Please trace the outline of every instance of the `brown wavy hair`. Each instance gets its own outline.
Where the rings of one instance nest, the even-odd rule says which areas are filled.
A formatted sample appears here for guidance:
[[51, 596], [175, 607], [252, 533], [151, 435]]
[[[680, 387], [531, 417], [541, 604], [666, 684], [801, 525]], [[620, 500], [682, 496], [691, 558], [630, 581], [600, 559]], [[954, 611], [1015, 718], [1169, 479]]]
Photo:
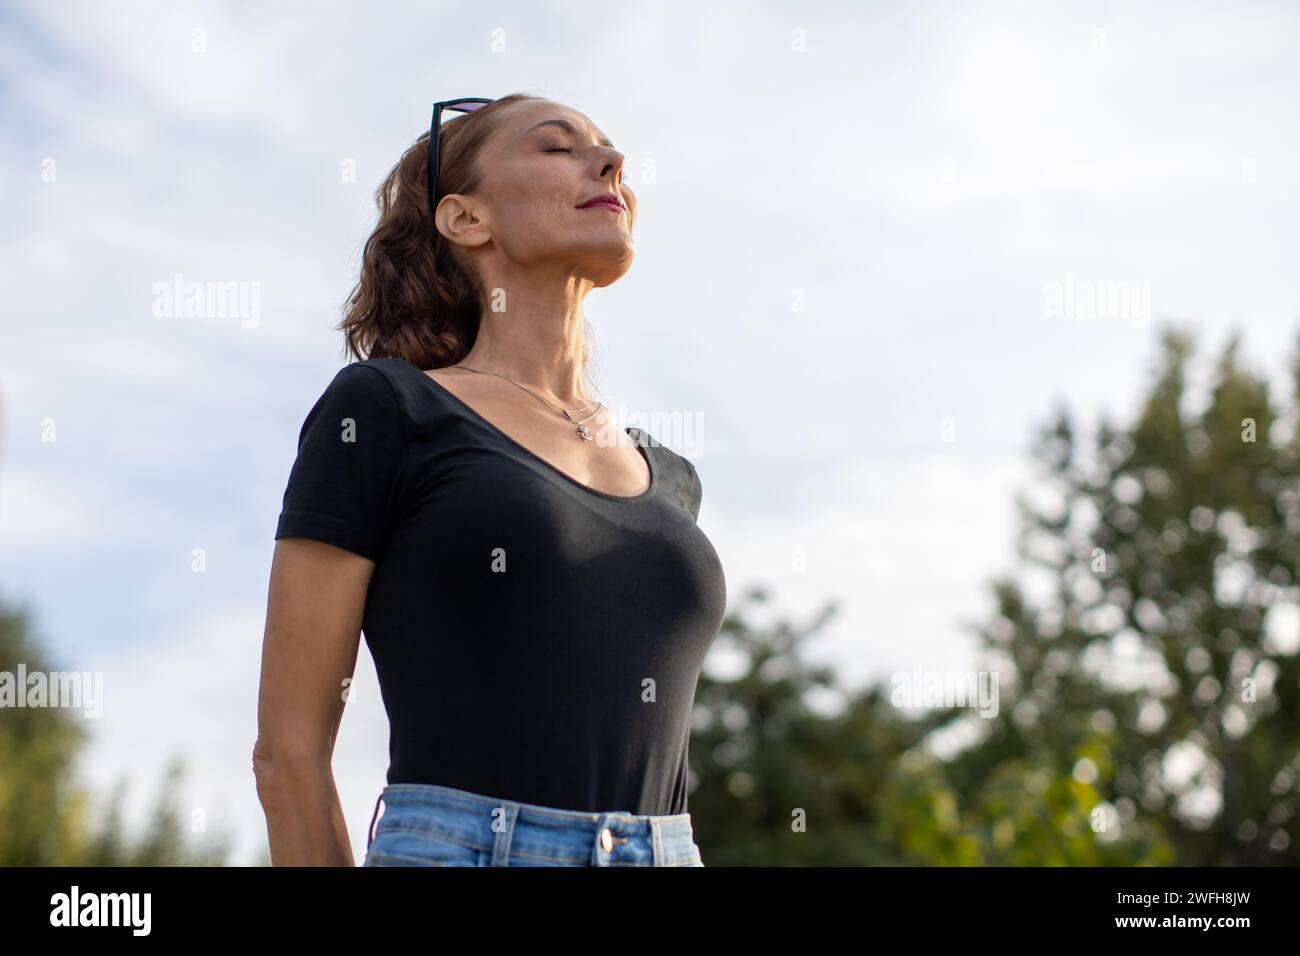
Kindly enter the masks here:
[[[427, 168], [429, 134], [425, 132], [406, 150], [375, 192], [379, 221], [364, 245], [359, 279], [346, 300], [345, 315], [338, 328], [345, 334], [345, 351], [358, 358], [401, 357], [426, 370], [458, 363], [474, 345], [485, 300], [480, 281], [453, 255], [453, 244], [437, 231], [428, 199]], [[472, 194], [482, 185], [477, 160], [484, 143], [500, 124], [499, 111], [515, 102], [545, 98], [517, 92], [443, 122], [440, 135], [440, 164], [436, 197], [452, 193]]]

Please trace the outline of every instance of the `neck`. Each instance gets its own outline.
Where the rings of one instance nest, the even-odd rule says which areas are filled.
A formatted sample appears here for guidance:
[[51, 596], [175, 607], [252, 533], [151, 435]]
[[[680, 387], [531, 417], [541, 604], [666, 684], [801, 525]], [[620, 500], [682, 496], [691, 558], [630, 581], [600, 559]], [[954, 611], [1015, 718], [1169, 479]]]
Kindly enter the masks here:
[[[582, 300], [591, 287], [590, 282], [570, 276], [551, 281], [531, 276], [510, 285], [485, 280], [483, 288], [498, 290], [505, 311], [483, 310], [475, 345], [458, 364], [476, 370], [505, 376], [568, 408], [584, 405], [594, 400], [586, 388], [582, 362], [585, 337], [585, 322]], [[496, 301], [489, 294], [489, 303]]]

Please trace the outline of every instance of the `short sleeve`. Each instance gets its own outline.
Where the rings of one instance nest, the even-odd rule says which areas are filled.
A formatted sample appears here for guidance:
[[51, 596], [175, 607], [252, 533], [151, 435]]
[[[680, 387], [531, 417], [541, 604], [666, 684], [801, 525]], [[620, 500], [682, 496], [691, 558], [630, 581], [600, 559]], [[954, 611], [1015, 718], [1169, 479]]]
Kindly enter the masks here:
[[682, 458], [688, 473], [688, 479], [686, 493], [686, 505], [693, 518], [698, 520], [698, 514], [702, 498], [702, 488], [699, 476], [694, 466], [688, 459]]
[[378, 562], [392, 530], [400, 470], [405, 454], [405, 424], [396, 393], [382, 371], [360, 362], [342, 367], [309, 411], [300, 432], [297, 455], [288, 479], [275, 538], [300, 537], [322, 541]]

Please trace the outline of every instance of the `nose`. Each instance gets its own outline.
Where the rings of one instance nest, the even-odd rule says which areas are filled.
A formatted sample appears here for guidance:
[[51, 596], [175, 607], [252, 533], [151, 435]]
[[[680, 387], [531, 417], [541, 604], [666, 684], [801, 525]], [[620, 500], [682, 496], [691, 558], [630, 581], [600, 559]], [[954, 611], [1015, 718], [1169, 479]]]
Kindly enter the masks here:
[[608, 148], [600, 161], [599, 177], [604, 179], [607, 175], [617, 179], [624, 166], [626, 156], [616, 149]]

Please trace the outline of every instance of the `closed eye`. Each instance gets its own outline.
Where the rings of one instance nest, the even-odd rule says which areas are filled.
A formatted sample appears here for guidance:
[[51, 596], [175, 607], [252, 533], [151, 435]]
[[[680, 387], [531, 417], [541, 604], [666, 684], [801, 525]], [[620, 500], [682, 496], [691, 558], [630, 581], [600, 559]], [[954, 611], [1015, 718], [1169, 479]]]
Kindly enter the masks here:
[[561, 151], [571, 153], [574, 151], [571, 147], [556, 147], [554, 148], [549, 148], [544, 150], [544, 152], [552, 152]]

